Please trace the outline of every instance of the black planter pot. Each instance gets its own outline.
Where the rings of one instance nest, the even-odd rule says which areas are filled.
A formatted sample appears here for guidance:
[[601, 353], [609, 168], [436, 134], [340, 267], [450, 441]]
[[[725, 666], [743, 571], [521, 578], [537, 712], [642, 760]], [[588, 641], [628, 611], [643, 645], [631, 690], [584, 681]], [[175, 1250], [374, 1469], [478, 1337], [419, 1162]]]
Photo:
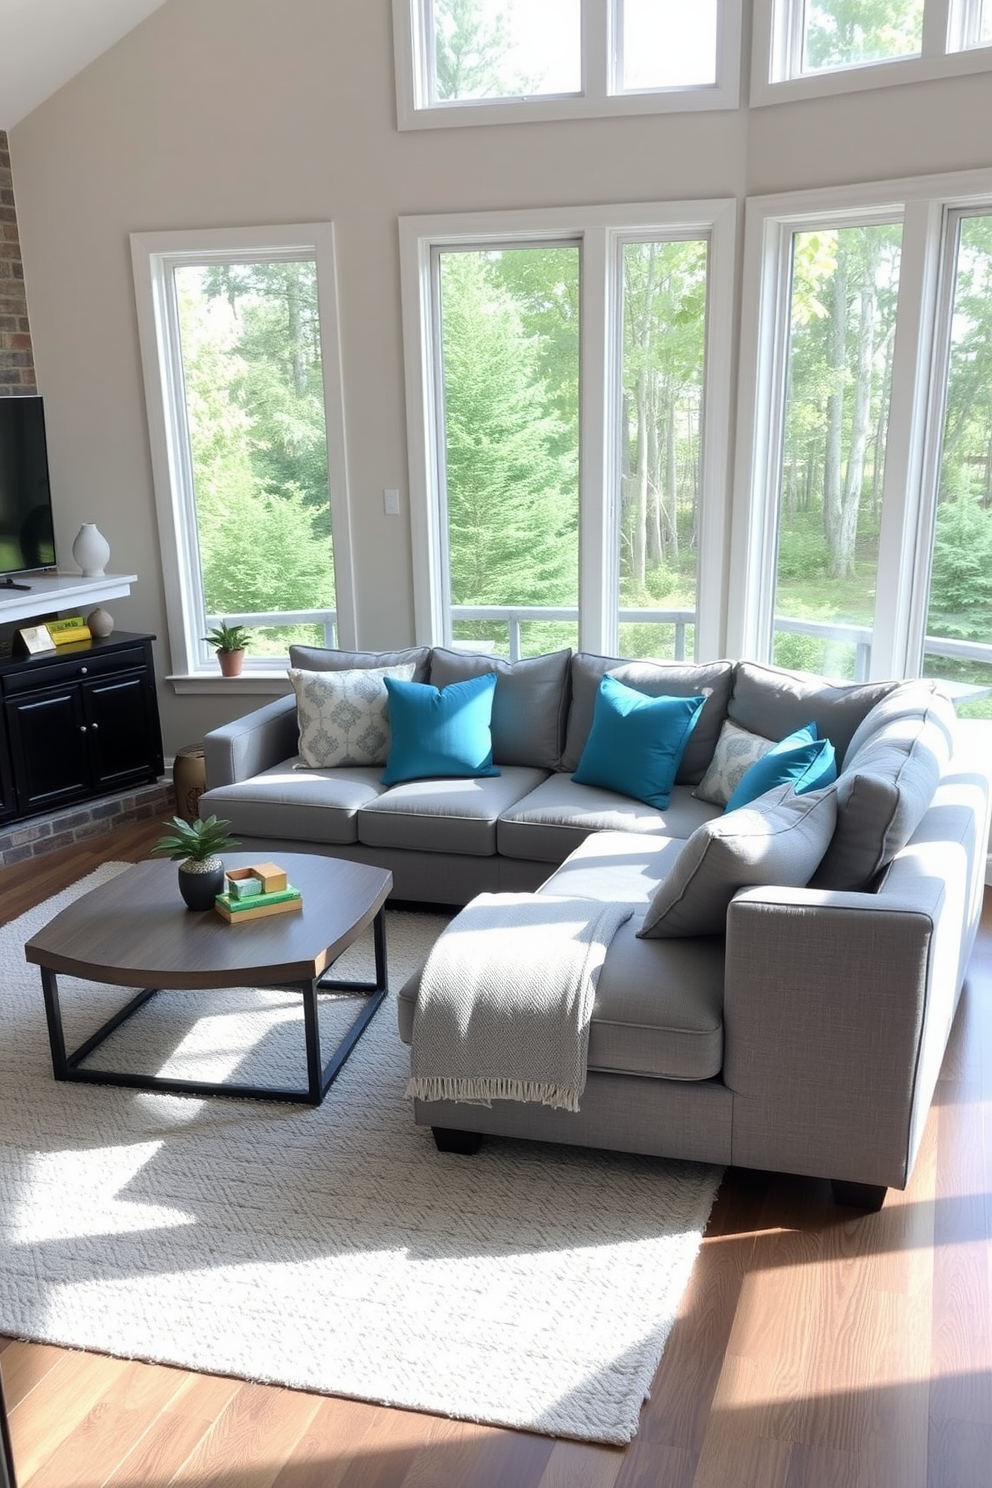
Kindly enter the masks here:
[[225, 876], [223, 864], [220, 859], [212, 858], [201, 864], [189, 865], [185, 863], [178, 865], [178, 883], [179, 889], [188, 909], [197, 911], [213, 909], [215, 897], [224, 890]]

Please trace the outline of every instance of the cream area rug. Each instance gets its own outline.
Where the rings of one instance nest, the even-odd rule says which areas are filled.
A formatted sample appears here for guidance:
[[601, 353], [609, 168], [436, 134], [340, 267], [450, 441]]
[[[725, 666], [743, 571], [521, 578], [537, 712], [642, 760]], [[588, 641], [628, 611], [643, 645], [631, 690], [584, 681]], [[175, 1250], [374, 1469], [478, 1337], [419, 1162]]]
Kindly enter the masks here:
[[[320, 1107], [213, 1098], [204, 1100], [52, 1080], [39, 969], [24, 962], [23, 943], [73, 897], [124, 868], [111, 863], [0, 932], [0, 1333], [579, 1439], [627, 1443], [679, 1306], [719, 1182], [720, 1170], [695, 1165], [489, 1138], [473, 1158], [439, 1154], [404, 1097], [409, 1053], [397, 1034], [394, 992], [425, 957], [446, 919], [434, 913], [387, 913], [390, 994]], [[206, 994], [167, 993], [140, 1010], [93, 1056], [102, 1066], [294, 1082], [303, 1067], [303, 1031], [298, 995], [247, 988]], [[72, 1049], [127, 998], [127, 992], [60, 977], [67, 1041]], [[370, 975], [371, 935], [338, 963], [339, 975]], [[329, 996], [320, 1018], [328, 1030], [353, 1016], [353, 1001]]]

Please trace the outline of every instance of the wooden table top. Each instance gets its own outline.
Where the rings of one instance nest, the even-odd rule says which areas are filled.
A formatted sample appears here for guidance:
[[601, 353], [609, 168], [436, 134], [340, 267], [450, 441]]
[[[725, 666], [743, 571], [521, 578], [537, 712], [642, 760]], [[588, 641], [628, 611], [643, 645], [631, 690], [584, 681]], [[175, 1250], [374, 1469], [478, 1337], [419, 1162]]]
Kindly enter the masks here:
[[[309, 981], [321, 975], [373, 920], [392, 889], [391, 873], [378, 868], [316, 854], [277, 853], [274, 858], [303, 897], [303, 909], [231, 925], [213, 911], [188, 911], [179, 894], [176, 863], [151, 859], [131, 866], [109, 882], [90, 891], [63, 910], [25, 945], [26, 960], [52, 970], [116, 985], [181, 989], [218, 988], [254, 983], [282, 984]], [[224, 854], [225, 868], [244, 867], [261, 861], [259, 853]]]

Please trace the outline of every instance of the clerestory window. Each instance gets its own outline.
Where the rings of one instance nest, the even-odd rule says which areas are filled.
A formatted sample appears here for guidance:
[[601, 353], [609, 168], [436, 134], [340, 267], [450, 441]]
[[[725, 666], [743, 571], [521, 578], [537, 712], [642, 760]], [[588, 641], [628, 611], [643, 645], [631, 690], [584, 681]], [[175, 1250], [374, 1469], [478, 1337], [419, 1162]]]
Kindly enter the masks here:
[[755, 0], [752, 88], [752, 103], [871, 87], [992, 68], [992, 0]]
[[399, 125], [401, 129], [684, 110], [733, 108], [738, 105], [742, 0], [570, 0], [394, 0], [394, 37]]

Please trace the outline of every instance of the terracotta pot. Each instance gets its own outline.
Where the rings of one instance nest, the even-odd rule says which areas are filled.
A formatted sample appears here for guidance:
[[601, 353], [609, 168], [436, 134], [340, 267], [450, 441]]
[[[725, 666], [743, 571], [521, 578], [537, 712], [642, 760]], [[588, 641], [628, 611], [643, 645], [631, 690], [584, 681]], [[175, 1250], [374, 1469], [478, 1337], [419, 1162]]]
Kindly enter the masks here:
[[237, 676], [241, 673], [245, 654], [243, 649], [227, 652], [218, 650], [217, 654], [222, 674], [227, 677]]

